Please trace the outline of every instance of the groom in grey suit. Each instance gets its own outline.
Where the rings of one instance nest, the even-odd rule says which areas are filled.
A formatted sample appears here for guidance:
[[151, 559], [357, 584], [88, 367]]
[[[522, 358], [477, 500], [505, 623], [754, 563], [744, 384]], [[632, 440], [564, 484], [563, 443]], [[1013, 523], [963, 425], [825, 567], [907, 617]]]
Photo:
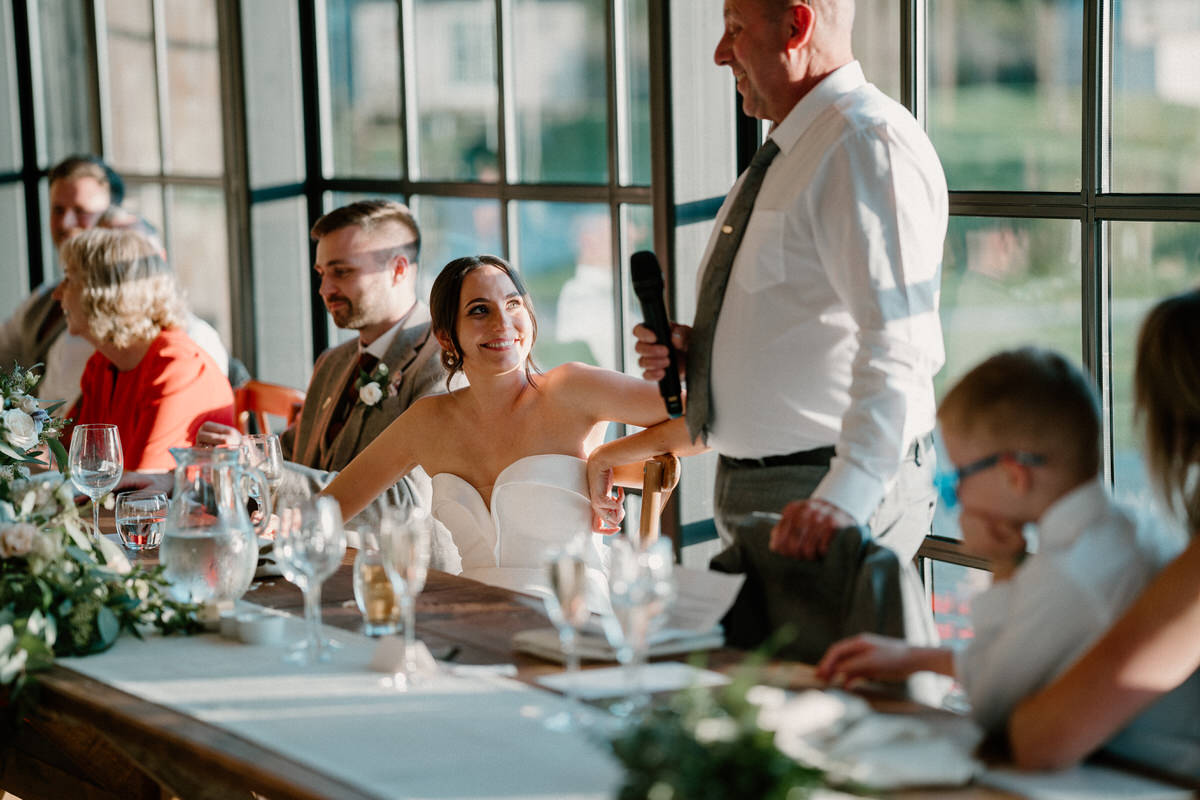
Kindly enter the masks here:
[[[310, 235], [317, 242], [315, 271], [320, 278], [320, 294], [337, 327], [359, 331], [357, 339], [328, 349], [316, 361], [301, 413], [295, 423], [279, 437], [287, 464], [277, 496], [280, 508], [317, 493], [363, 449], [418, 398], [446, 390], [446, 373], [440, 362], [441, 348], [431, 333], [429, 308], [416, 298], [416, 275], [421, 233], [408, 207], [388, 200], [364, 200], [336, 209], [317, 220]], [[353, 520], [371, 529], [387, 509], [430, 505], [431, 489], [429, 477], [417, 467]], [[197, 444], [237, 446], [241, 434], [229, 427], [207, 422], [198, 432]], [[440, 568], [453, 568], [453, 556], [437, 557]]]

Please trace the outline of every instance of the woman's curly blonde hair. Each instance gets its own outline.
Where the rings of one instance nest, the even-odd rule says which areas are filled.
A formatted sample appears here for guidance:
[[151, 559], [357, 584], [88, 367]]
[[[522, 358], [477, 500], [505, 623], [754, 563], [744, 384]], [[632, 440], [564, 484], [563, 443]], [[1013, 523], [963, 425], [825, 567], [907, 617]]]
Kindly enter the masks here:
[[86, 324], [93, 339], [123, 348], [154, 339], [162, 329], [182, 325], [185, 317], [185, 307], [174, 275], [156, 246], [140, 233], [132, 229], [114, 230], [93, 228], [71, 238], [60, 247], [60, 255], [69, 279], [79, 281], [82, 287], [81, 300], [87, 317]]

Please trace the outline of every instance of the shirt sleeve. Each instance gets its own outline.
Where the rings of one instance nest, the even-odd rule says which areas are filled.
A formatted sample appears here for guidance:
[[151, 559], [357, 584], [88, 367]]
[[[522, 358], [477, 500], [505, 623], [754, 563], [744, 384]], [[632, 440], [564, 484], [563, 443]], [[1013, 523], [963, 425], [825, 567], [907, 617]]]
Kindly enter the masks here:
[[849, 406], [842, 419], [841, 433], [830, 470], [813, 495], [845, 510], [864, 524], [881, 500], [898, 469], [910, 437], [926, 433], [905, 430], [915, 397], [927, 396], [932, 403], [931, 379], [943, 360], [940, 323], [937, 310], [947, 200], [940, 170], [936, 170], [889, 126], [882, 124], [851, 133], [832, 153], [814, 179], [817, 190], [810, 194], [815, 243], [829, 282], [854, 319], [857, 349], [852, 365]]
[[989, 730], [1000, 729], [1020, 700], [1048, 683], [1104, 630], [1105, 624], [1081, 587], [1059, 569], [1036, 564], [1036, 555], [1010, 581], [997, 584], [977, 597], [973, 602], [972, 615], [975, 637], [966, 650], [959, 653], [956, 659], [956, 676], [965, 688], [972, 706], [972, 715], [981, 726]]

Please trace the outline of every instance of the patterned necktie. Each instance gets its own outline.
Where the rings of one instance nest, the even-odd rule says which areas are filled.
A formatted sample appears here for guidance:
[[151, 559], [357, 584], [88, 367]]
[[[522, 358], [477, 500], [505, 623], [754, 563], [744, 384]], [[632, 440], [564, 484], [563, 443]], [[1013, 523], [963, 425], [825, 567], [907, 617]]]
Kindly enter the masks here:
[[379, 362], [379, 358], [364, 351], [359, 356], [357, 368], [353, 370], [336, 407], [326, 430], [326, 445], [331, 444], [344, 427], [358, 399], [358, 392], [355, 385], [362, 372], [369, 374], [373, 371]]
[[703, 275], [694, 323], [687, 351], [687, 394], [686, 417], [689, 434], [693, 442], [700, 433], [707, 439], [711, 416], [711, 359], [714, 334], [733, 263], [744, 235], [749, 218], [768, 166], [779, 152], [779, 147], [769, 138], [758, 150], [745, 174], [742, 185], [725, 218]]

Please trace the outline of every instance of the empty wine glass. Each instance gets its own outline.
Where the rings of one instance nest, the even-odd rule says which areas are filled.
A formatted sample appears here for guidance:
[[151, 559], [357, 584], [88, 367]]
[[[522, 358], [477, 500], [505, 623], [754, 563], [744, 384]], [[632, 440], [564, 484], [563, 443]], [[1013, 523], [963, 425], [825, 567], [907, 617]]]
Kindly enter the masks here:
[[83, 424], [75, 427], [72, 433], [69, 457], [69, 467], [72, 482], [78, 490], [92, 499], [93, 515], [93, 536], [100, 536], [99, 513], [99, 499], [115, 488], [123, 473], [123, 457], [119, 433], [116, 426], [111, 424]]
[[401, 609], [404, 640], [404, 655], [402, 671], [394, 675], [394, 685], [399, 689], [411, 684], [418, 669], [415, 630], [415, 597], [424, 588], [431, 554], [431, 545], [434, 521], [423, 510], [413, 509], [406, 518], [386, 517], [382, 520], [381, 529], [385, 568], [396, 587]]
[[153, 490], [141, 490], [120, 493], [117, 497], [115, 512], [118, 533], [124, 546], [133, 552], [159, 548], [168, 508], [168, 501], [166, 493]]
[[612, 542], [609, 569], [609, 584], [612, 613], [603, 619], [606, 636], [615, 649], [626, 674], [627, 698], [611, 707], [610, 711], [619, 716], [629, 716], [644, 707], [650, 699], [642, 687], [642, 674], [651, 635], [660, 627], [667, 609], [675, 593], [672, 543], [662, 538], [643, 550], [623, 536]]
[[266, 500], [257, 497], [257, 491], [250, 492], [259, 506], [259, 513], [268, 514], [276, 498], [276, 494], [283, 477], [283, 460], [281, 444], [276, 434], [249, 434], [242, 437], [240, 446], [248, 465], [258, 469], [264, 475], [271, 497]]
[[577, 728], [582, 721], [576, 714], [576, 699], [575, 680], [580, 668], [577, 642], [579, 629], [586, 623], [590, 615], [587, 599], [587, 582], [588, 568], [583, 543], [578, 539], [574, 539], [565, 546], [548, 552], [544, 560], [549, 590], [544, 599], [548, 617], [557, 629], [567, 671], [567, 680], [563, 693], [568, 703], [568, 709], [547, 718], [545, 725], [553, 730], [568, 731]]
[[340, 565], [346, 549], [346, 540], [339, 503], [331, 497], [319, 496], [303, 502], [297, 507], [283, 510], [274, 546], [276, 560], [285, 578], [300, 588], [304, 596], [305, 615], [307, 634], [305, 641], [292, 649], [285, 659], [300, 664], [331, 660], [331, 643], [325, 642], [321, 634], [321, 585]]

